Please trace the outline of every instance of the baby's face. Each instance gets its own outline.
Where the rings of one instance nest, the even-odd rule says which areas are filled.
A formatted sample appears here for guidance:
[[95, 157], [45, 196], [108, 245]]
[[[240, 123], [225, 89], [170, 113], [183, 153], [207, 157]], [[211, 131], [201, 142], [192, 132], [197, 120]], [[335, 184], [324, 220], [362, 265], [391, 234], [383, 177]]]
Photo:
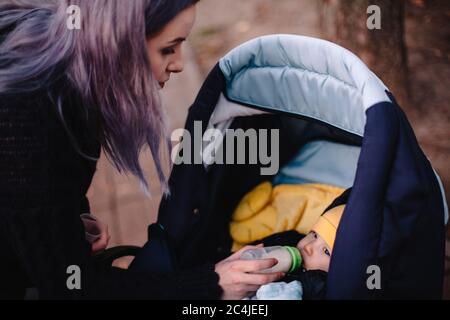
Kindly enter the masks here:
[[305, 236], [302, 240], [298, 242], [297, 247], [300, 251], [301, 255], [303, 259], [303, 265], [306, 270], [320, 270], [328, 272], [330, 263], [331, 254], [331, 250], [322, 237], [312, 230], [308, 235]]

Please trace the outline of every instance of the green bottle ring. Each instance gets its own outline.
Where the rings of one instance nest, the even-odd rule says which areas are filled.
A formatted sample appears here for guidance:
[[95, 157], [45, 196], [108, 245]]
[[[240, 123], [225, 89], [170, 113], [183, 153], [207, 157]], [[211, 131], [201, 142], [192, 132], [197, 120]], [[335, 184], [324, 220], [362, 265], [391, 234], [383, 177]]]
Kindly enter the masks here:
[[302, 258], [298, 249], [294, 247], [286, 246], [283, 247], [290, 253], [292, 259], [292, 263], [288, 273], [290, 273], [294, 272], [298, 270], [302, 263]]

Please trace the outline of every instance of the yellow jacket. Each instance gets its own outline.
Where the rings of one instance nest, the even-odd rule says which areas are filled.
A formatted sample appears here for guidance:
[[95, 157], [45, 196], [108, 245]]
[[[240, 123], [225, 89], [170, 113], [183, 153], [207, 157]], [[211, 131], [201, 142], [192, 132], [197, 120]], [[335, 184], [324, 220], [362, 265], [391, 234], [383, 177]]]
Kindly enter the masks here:
[[272, 234], [288, 230], [295, 230], [300, 233], [307, 234], [327, 207], [332, 203], [332, 201], [342, 193], [344, 189], [328, 185], [320, 184], [310, 184], [292, 185], [284, 184], [273, 187], [270, 182], [263, 182], [245, 195], [238, 205], [233, 214], [230, 229], [231, 236], [234, 241], [232, 251], [236, 250], [244, 245], [264, 238]]

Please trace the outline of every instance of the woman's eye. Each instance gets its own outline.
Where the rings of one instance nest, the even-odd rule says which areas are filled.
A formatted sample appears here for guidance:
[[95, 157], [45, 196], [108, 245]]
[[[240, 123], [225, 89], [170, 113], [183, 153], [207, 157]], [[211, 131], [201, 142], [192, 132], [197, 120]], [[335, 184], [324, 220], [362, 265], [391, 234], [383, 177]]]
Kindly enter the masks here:
[[163, 55], [167, 55], [175, 53], [175, 49], [171, 47], [167, 48], [165, 48], [161, 50], [161, 52]]

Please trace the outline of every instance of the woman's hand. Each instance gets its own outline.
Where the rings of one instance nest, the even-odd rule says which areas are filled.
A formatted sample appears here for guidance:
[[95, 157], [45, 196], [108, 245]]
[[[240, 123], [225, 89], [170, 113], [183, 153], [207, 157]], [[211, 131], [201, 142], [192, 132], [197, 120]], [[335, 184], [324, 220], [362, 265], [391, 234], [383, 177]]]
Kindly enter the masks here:
[[216, 264], [215, 271], [220, 275], [219, 284], [223, 290], [222, 300], [236, 300], [241, 299], [250, 295], [257, 291], [261, 285], [276, 281], [284, 277], [284, 273], [253, 274], [263, 269], [269, 268], [277, 263], [277, 259], [247, 260], [238, 260], [243, 251], [254, 248], [256, 246], [246, 246], [229, 257]]
[[108, 229], [108, 225], [99, 220], [94, 216], [90, 214], [82, 214], [81, 219], [84, 225], [86, 232], [86, 240], [91, 243], [92, 247], [92, 252], [95, 253], [99, 252], [107, 248], [110, 237]]
[[111, 236], [109, 234], [108, 226], [107, 224], [100, 221], [97, 221], [99, 230], [100, 230], [100, 238], [94, 242], [92, 244], [92, 252], [95, 253], [105, 250], [107, 247]]

